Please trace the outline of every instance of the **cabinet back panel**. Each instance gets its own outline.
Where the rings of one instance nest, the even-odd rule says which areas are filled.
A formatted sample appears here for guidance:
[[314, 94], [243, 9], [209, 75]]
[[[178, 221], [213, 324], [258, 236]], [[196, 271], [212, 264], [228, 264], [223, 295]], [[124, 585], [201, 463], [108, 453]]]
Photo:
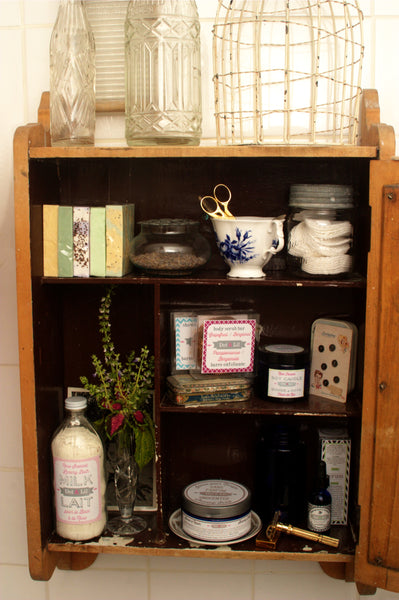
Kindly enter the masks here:
[[[265, 342], [292, 342], [309, 344], [311, 327], [314, 320], [318, 318], [335, 318], [353, 321], [359, 328], [363, 326], [365, 305], [364, 290], [358, 289], [319, 288], [293, 287], [288, 290], [285, 288], [252, 286], [247, 284], [246, 286], [201, 286], [195, 296], [190, 288], [179, 286], [163, 286], [162, 291], [162, 308], [166, 313], [186, 310], [206, 314], [209, 309], [221, 308], [237, 311], [253, 311], [260, 315], [260, 323], [263, 330], [262, 338]], [[163, 335], [168, 338], [169, 319], [165, 318], [164, 322], [167, 329]]]
[[[65, 385], [81, 387], [80, 376], [85, 375], [92, 381], [93, 368], [91, 358], [95, 353], [102, 361], [103, 357], [101, 337], [98, 318], [101, 298], [105, 291], [105, 286], [76, 286], [70, 285], [64, 292], [63, 314], [64, 326], [63, 334], [64, 342], [64, 373]], [[111, 313], [111, 334], [116, 346], [116, 351], [120, 353], [122, 362], [130, 351], [134, 350], [138, 354], [142, 346], [147, 345], [154, 354], [154, 317], [153, 290], [152, 286], [142, 286], [117, 286], [112, 300]]]
[[[239, 215], [278, 216], [288, 204], [290, 184], [303, 183], [324, 183], [354, 185], [357, 200], [362, 204], [367, 203], [369, 160], [345, 158], [340, 159], [316, 158], [198, 158], [140, 158], [30, 159], [30, 191], [32, 204], [53, 203], [83, 205], [87, 203], [92, 205], [136, 203], [140, 220], [154, 216], [198, 218], [202, 215], [198, 200], [200, 196], [212, 194], [214, 186], [220, 182], [228, 185], [232, 193], [231, 211]], [[265, 215], [265, 206], [269, 214]]]
[[152, 218], [189, 218], [201, 221], [202, 231], [211, 242], [213, 253], [211, 265], [226, 271], [223, 261], [218, 255], [211, 223], [206, 218], [199, 205], [199, 198], [213, 193], [214, 186], [221, 182], [228, 185], [232, 192], [231, 211], [237, 216], [277, 216], [288, 212], [290, 184], [307, 183], [324, 183], [353, 185], [358, 206], [356, 210], [356, 222], [355, 255], [364, 257], [356, 264], [356, 270], [365, 275], [365, 255], [368, 248], [369, 232], [368, 193], [369, 161], [365, 159], [286, 158], [109, 158], [57, 159], [30, 159], [30, 194], [32, 206], [47, 203], [66, 205], [99, 206], [109, 204], [135, 203], [135, 233], [140, 232], [139, 222]]
[[162, 426], [162, 461], [164, 488], [163, 495], [164, 516], [168, 517], [170, 513], [181, 506], [181, 492], [186, 485], [195, 481], [208, 478], [229, 479], [247, 485], [252, 491], [255, 474], [255, 463], [254, 458], [256, 439], [256, 424], [253, 418], [243, 415], [238, 417], [226, 414], [218, 415], [174, 414], [163, 415]]

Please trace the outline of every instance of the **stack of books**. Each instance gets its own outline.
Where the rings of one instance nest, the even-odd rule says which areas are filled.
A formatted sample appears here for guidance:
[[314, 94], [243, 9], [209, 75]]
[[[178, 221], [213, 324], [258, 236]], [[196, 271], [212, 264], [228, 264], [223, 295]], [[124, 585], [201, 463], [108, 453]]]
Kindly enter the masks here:
[[120, 277], [130, 272], [132, 268], [129, 258], [129, 248], [134, 236], [134, 204], [98, 206], [94, 207], [80, 206], [65, 206], [44, 204], [43, 209], [43, 275], [51, 277]]

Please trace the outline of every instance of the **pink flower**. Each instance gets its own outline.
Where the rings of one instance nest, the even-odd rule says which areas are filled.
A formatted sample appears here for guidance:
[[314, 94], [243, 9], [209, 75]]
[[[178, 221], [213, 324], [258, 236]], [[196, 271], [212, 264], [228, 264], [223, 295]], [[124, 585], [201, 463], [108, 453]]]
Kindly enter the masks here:
[[143, 424], [144, 422], [144, 417], [143, 413], [139, 410], [137, 410], [133, 415], [135, 419], [139, 424]]
[[117, 402], [112, 404], [112, 409], [115, 410], [120, 410], [122, 407], [123, 406], [119, 403]]
[[111, 436], [117, 431], [120, 429], [123, 423], [125, 416], [121, 413], [119, 413], [111, 417], [110, 422], [110, 434]]

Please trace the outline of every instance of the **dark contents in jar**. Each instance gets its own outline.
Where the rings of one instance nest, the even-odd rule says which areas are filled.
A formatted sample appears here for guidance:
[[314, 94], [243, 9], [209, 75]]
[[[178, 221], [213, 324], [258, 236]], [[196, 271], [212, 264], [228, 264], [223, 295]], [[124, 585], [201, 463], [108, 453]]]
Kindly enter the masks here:
[[206, 263], [206, 259], [202, 257], [180, 252], [160, 252], [155, 251], [136, 255], [132, 259], [133, 264], [138, 268], [158, 274], [178, 275], [188, 273], [202, 266]]

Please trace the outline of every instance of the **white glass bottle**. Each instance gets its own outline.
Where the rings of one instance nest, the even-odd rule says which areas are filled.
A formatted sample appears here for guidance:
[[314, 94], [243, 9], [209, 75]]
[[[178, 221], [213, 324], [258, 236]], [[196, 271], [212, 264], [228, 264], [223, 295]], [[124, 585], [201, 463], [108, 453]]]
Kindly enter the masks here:
[[94, 144], [95, 120], [95, 43], [82, 0], [61, 0], [50, 43], [50, 129], [52, 145], [57, 146], [85, 145]]
[[200, 141], [202, 120], [201, 101], [200, 24], [195, 0], [130, 0], [128, 8], [125, 28], [126, 48], [126, 140], [129, 145], [142, 145], [173, 144], [198, 145]]
[[54, 495], [56, 514], [56, 532], [64, 538], [76, 541], [87, 540], [102, 534], [106, 523], [105, 496], [106, 485], [104, 471], [104, 455], [103, 446], [100, 438], [84, 415], [87, 401], [84, 397], [75, 396], [65, 399], [66, 418], [54, 434], [51, 445], [53, 460], [54, 484]]

